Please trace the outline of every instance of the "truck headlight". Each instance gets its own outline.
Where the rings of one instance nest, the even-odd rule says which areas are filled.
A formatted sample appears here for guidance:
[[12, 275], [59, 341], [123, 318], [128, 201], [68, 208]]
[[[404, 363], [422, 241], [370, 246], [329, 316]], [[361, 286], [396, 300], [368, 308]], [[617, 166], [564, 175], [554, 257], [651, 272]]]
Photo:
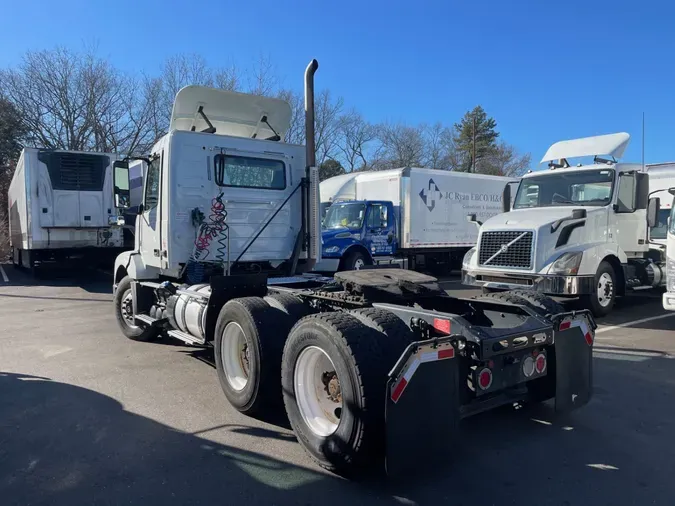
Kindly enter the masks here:
[[579, 268], [582, 258], [583, 252], [575, 252], [573, 253], [564, 253], [555, 261], [549, 269], [549, 274], [568, 275], [574, 275], [578, 273]]
[[472, 247], [471, 249], [467, 251], [463, 258], [462, 264], [462, 268], [464, 269], [468, 269], [470, 267], [472, 259], [476, 252], [476, 247]]
[[667, 292], [675, 292], [675, 259], [668, 257], [666, 261], [666, 266], [667, 288]]
[[338, 246], [332, 246], [324, 249], [324, 252], [327, 253], [337, 253], [340, 249], [340, 247]]

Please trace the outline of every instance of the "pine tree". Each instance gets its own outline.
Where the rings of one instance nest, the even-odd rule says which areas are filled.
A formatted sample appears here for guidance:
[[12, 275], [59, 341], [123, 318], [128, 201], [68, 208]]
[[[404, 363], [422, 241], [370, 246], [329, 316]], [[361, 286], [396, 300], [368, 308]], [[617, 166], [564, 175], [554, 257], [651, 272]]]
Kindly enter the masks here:
[[476, 166], [476, 172], [481, 172], [480, 167], [481, 158], [486, 158], [492, 154], [497, 148], [497, 139], [500, 135], [496, 130], [497, 123], [492, 117], [488, 117], [482, 106], [477, 106], [473, 110], [466, 113], [459, 123], [454, 125], [454, 134], [453, 138], [455, 146], [459, 159], [459, 163], [455, 170], [463, 172], [472, 172], [474, 165], [473, 161], [474, 145], [474, 118], [475, 120], [475, 152], [477, 161]]

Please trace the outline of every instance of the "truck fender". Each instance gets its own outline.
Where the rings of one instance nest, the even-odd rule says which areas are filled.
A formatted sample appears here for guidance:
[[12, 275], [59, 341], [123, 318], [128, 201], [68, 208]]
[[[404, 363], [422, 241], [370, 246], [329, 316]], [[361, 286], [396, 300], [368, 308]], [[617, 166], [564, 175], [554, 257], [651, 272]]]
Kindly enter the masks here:
[[157, 279], [160, 273], [158, 268], [152, 266], [148, 266], [144, 264], [140, 253], [136, 251], [125, 251], [117, 256], [114, 266], [114, 287], [127, 275], [135, 280], [142, 279], [148, 280], [151, 279]]
[[349, 254], [355, 251], [361, 252], [368, 257], [372, 263], [373, 259], [371, 253], [360, 243], [354, 243], [346, 248], [342, 254], [341, 260], [347, 258]]
[[621, 270], [621, 265], [627, 263], [627, 256], [623, 250], [616, 248], [612, 248], [605, 244], [595, 245], [583, 250], [583, 255], [578, 274], [581, 275], [595, 275], [600, 264], [604, 260], [609, 261], [615, 268]]

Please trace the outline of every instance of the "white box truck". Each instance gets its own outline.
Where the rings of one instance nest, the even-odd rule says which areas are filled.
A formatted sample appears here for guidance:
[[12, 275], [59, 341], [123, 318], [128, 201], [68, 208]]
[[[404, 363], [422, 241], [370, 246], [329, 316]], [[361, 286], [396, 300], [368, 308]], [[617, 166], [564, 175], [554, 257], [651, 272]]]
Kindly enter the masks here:
[[[526, 174], [520, 182], [512, 211], [490, 218], [481, 227], [477, 246], [467, 253], [462, 265], [463, 282], [490, 291], [518, 288], [538, 291], [548, 295], [578, 297], [597, 316], [606, 315], [613, 309], [616, 297], [631, 291], [661, 286], [665, 283], [665, 260], [662, 245], [650, 243], [649, 230], [655, 227], [658, 232], [659, 198], [653, 195], [668, 185], [668, 170], [631, 163], [618, 163], [631, 138], [626, 132], [558, 142], [552, 145], [541, 162], [548, 162], [548, 169]], [[576, 158], [594, 157], [592, 163], [571, 164], [569, 160]]]
[[[466, 220], [466, 214], [473, 213], [483, 220], [502, 212], [502, 196], [505, 185], [518, 179], [504, 177], [420, 168], [402, 168], [382, 171], [357, 173], [348, 177], [341, 175], [321, 182], [322, 201], [331, 203], [323, 219], [322, 232], [322, 261], [316, 266], [316, 271], [331, 272], [358, 269], [365, 265], [382, 264], [399, 264], [414, 270], [427, 270], [437, 273], [460, 267], [463, 254], [477, 243], [477, 228]], [[329, 197], [324, 188], [337, 192]]]
[[10, 244], [13, 261], [15, 265], [30, 269], [49, 263], [76, 259], [103, 263], [108, 258], [114, 258], [124, 247], [121, 229], [110, 226], [109, 220], [117, 215], [113, 201], [113, 183], [112, 170], [113, 162], [121, 157], [115, 154], [25, 148], [21, 154], [8, 191]]

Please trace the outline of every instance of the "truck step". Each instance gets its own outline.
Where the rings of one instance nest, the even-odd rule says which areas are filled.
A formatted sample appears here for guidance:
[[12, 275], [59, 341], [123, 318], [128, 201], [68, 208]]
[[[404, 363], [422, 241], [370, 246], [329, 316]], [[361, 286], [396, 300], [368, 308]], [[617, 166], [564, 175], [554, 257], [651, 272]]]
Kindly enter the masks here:
[[134, 316], [135, 320], [142, 322], [148, 325], [152, 325], [153, 323], [157, 321], [156, 319], [144, 314], [137, 314]]
[[179, 330], [169, 330], [168, 335], [184, 342], [190, 345], [205, 345], [205, 341], [202, 337], [201, 339]]

